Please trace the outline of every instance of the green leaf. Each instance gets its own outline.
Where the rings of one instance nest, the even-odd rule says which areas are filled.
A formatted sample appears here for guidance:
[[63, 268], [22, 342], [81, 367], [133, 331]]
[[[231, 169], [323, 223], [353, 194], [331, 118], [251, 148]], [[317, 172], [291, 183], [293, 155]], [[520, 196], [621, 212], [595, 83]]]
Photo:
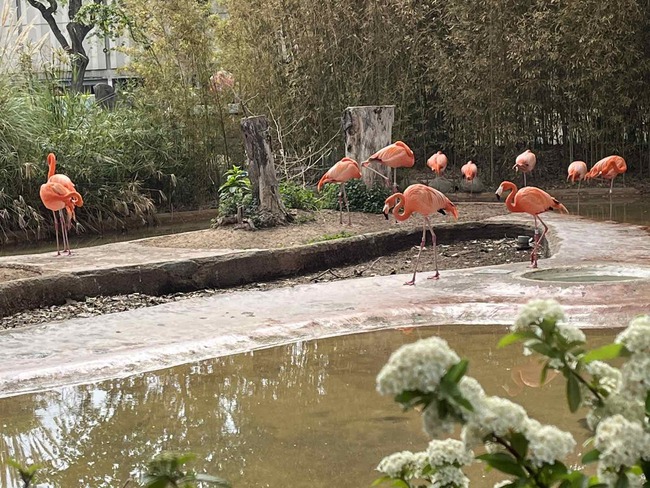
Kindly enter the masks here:
[[544, 342], [539, 341], [530, 344], [526, 344], [526, 347], [545, 356], [550, 357], [555, 357], [556, 350]]
[[371, 487], [377, 486], [385, 482], [387, 482], [391, 480], [392, 479], [390, 476], [386, 475], [376, 479], [371, 483]]
[[526, 458], [529, 443], [526, 437], [522, 434], [517, 432], [510, 436], [510, 443], [513, 448], [522, 458]]
[[467, 359], [462, 359], [460, 362], [451, 367], [445, 375], [444, 374], [443, 380], [447, 380], [456, 384], [459, 382], [462, 377], [466, 372], [468, 368], [469, 362]]
[[583, 455], [581, 461], [583, 464], [587, 464], [598, 461], [600, 455], [600, 451], [596, 449], [593, 449]]
[[620, 356], [624, 348], [623, 344], [610, 344], [594, 349], [586, 353], [581, 359], [586, 363], [588, 363], [597, 360], [608, 360], [616, 358]]
[[581, 403], [581, 393], [579, 383], [574, 374], [569, 373], [567, 379], [567, 397], [569, 408], [572, 413], [576, 411], [579, 407]]
[[510, 455], [505, 453], [488, 453], [476, 457], [478, 459], [484, 461], [490, 466], [504, 473], [520, 477], [527, 477], [526, 473], [522, 466]]
[[626, 474], [624, 473], [620, 473], [614, 488], [629, 488], [630, 484], [629, 485], [629, 480]]
[[650, 417], [650, 391], [648, 391], [646, 396], [645, 405], [645, 414]]
[[527, 339], [535, 338], [537, 337], [534, 333], [530, 332], [514, 332], [508, 334], [501, 338], [497, 345], [498, 348], [502, 348], [514, 343]]

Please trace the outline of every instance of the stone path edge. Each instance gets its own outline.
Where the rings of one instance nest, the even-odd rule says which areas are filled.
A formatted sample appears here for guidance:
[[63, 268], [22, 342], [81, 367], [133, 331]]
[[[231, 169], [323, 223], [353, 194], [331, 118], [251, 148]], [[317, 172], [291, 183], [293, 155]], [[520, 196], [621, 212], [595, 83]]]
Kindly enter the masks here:
[[[155, 295], [192, 291], [209, 288], [224, 288], [307, 273], [374, 258], [418, 244], [421, 231], [417, 229], [396, 229], [334, 240], [279, 249], [245, 250], [211, 256], [150, 263], [71, 272], [57, 272], [0, 283], [0, 318], [26, 310], [61, 304], [69, 300], [82, 300], [86, 297], [139, 293]], [[523, 223], [470, 221], [461, 223], [442, 224], [436, 225], [435, 232], [440, 243], [480, 239], [511, 237], [530, 231], [532, 226]], [[152, 248], [139, 245], [132, 252], [152, 253]]]

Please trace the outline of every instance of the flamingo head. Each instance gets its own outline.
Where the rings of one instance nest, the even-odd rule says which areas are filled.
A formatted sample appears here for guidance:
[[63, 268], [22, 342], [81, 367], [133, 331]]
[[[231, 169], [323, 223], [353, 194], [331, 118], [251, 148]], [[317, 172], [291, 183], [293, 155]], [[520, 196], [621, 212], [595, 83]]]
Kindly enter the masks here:
[[445, 215], [445, 212], [449, 212], [457, 221], [458, 217], [458, 213], [457, 208], [452, 202], [448, 202], [447, 206], [443, 209], [442, 209], [438, 211], [444, 215]]
[[495, 193], [496, 199], [500, 201], [503, 191], [504, 191], [503, 184], [501, 184], [498, 188]]
[[398, 194], [394, 194], [390, 196], [385, 200], [385, 204], [382, 211], [387, 221], [389, 218], [389, 214], [391, 211], [395, 206], [398, 199]]

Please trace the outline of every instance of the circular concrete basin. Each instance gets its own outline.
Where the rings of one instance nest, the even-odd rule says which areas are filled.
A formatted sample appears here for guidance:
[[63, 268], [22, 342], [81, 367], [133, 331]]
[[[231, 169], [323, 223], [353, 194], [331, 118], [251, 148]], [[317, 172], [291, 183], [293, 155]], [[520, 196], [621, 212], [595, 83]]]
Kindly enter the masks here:
[[523, 274], [522, 278], [541, 281], [575, 283], [621, 282], [650, 279], [650, 269], [639, 267], [605, 265], [606, 266], [595, 266], [573, 267], [554, 268], [534, 271]]

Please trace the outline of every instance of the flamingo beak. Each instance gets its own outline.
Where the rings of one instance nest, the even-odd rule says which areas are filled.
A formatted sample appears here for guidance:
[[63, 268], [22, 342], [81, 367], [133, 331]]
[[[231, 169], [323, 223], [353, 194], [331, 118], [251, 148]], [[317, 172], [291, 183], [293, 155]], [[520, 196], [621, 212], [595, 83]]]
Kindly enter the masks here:
[[495, 193], [496, 198], [499, 202], [503, 191], [503, 188], [500, 186]]
[[383, 208], [383, 211], [382, 211], [386, 220], [389, 220], [389, 213], [391, 209], [387, 203]]

